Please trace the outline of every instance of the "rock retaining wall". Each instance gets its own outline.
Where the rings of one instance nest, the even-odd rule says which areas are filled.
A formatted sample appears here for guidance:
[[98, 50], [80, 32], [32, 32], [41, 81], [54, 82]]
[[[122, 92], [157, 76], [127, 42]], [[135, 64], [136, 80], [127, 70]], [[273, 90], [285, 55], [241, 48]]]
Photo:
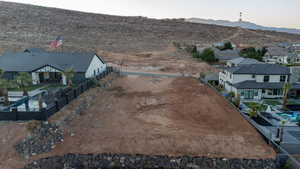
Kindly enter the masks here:
[[23, 169], [100, 169], [98, 168], [107, 169], [114, 169], [118, 168], [129, 169], [150, 169], [154, 168], [167, 169], [276, 169], [275, 160], [271, 159], [258, 160], [252, 159], [233, 159], [217, 158], [195, 157], [183, 156], [179, 157], [161, 156], [132, 155], [120, 154], [100, 154], [96, 155], [90, 154], [84, 155], [68, 154], [63, 156], [58, 156], [41, 159], [30, 164], [24, 167]]

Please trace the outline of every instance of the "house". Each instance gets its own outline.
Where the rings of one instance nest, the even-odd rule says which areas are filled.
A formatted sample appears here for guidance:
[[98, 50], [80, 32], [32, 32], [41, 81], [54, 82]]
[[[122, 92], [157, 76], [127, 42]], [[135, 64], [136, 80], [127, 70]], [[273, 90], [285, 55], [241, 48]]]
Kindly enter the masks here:
[[264, 61], [265, 62], [271, 64], [277, 64], [275, 63], [282, 64], [288, 64], [290, 63], [290, 59], [292, 56], [292, 55], [289, 51], [289, 49], [275, 46], [273, 47], [269, 47], [268, 46], [267, 51], [263, 59]]
[[290, 72], [289, 68], [280, 65], [274, 64], [252, 64], [248, 65], [244, 65], [235, 67], [231, 67], [226, 69], [219, 73], [219, 84], [223, 86], [227, 92], [235, 92], [235, 95], [239, 94], [241, 97], [241, 99], [254, 99], [259, 100], [265, 98], [279, 98], [283, 97], [283, 87], [285, 83], [289, 81]]
[[216, 48], [212, 48], [212, 49], [214, 52], [216, 58], [220, 61], [227, 62], [229, 60], [235, 59], [240, 57], [239, 50], [235, 49], [231, 50], [230, 49], [226, 50], [223, 50], [223, 51]]
[[57, 52], [52, 52], [46, 51], [42, 49], [27, 49], [23, 52], [15, 53], [6, 53], [0, 57], [0, 69], [3, 69], [5, 72], [4, 77], [8, 79], [14, 79], [16, 75], [20, 72], [29, 72], [32, 76], [32, 84], [49, 83], [58, 83], [67, 84], [66, 77], [63, 72], [69, 69], [73, 69], [75, 73], [73, 80], [75, 83], [83, 80], [87, 78], [92, 78], [106, 70], [106, 64], [101, 57], [94, 53], [79, 53]]
[[227, 61], [226, 65], [228, 66], [226, 67], [234, 67], [243, 65], [256, 64], [262, 64], [262, 62], [260, 62], [255, 59], [250, 58], [238, 57], [239, 58], [232, 59], [228, 61]]

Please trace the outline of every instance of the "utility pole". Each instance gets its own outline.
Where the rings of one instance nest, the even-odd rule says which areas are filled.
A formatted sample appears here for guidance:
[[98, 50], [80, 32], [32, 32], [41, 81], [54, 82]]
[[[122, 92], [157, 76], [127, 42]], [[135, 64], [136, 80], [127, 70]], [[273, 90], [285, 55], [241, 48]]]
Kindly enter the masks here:
[[241, 11], [240, 14], [239, 22], [242, 22], [243, 21], [242, 16], [243, 13]]

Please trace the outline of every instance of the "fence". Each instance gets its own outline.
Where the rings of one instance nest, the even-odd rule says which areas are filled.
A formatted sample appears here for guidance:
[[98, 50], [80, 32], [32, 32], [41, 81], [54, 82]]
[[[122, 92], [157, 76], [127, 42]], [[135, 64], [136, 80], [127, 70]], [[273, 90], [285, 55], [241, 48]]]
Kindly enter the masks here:
[[[228, 101], [244, 118], [245, 119], [255, 128], [256, 128], [259, 133], [264, 137], [269, 144], [269, 145], [273, 146], [274, 149], [277, 150], [278, 155], [277, 156], [277, 165], [281, 168], [283, 168], [284, 165], [288, 163], [291, 165], [292, 169], [300, 169], [300, 164], [290, 153], [286, 151], [286, 148], [291, 149], [295, 148], [295, 146], [280, 145], [276, 143], [273, 139], [273, 133], [269, 130], [259, 125], [253, 120], [248, 116], [241, 112], [240, 111], [233, 103], [228, 100]], [[211, 88], [217, 92], [217, 94], [218, 94], [223, 97], [222, 93], [219, 92], [215, 87], [208, 83], [203, 82], [201, 78], [200, 81], [206, 84]], [[295, 150], [296, 151], [298, 150], [298, 146]]]
[[68, 88], [64, 90], [56, 92], [55, 95], [55, 99], [48, 104], [47, 107], [37, 111], [20, 111], [19, 112], [17, 108], [12, 108], [11, 110], [7, 111], [0, 112], [0, 121], [21, 121], [36, 120], [40, 120], [44, 121], [46, 120], [72, 101], [73, 100], [89, 89], [96, 86], [95, 85], [94, 81], [95, 79], [99, 80], [105, 77], [110, 73], [114, 71], [113, 67], [107, 67], [106, 71], [100, 74], [94, 79], [88, 79], [79, 84], [76, 88], [72, 88], [72, 89]]

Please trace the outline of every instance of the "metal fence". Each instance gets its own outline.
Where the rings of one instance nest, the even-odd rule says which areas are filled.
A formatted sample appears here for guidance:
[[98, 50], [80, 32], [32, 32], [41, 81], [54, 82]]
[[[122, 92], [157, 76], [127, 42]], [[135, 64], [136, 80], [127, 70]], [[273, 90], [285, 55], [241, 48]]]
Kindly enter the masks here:
[[90, 88], [95, 87], [95, 79], [99, 80], [105, 77], [109, 74], [114, 71], [113, 67], [107, 67], [106, 71], [105, 71], [97, 76], [93, 79], [88, 79], [78, 85], [76, 88], [71, 88], [73, 89], [68, 88], [64, 90], [58, 91], [54, 94], [56, 96], [54, 100], [53, 97], [49, 104], [48, 102], [47, 108], [44, 108], [40, 110], [34, 111], [18, 111], [18, 109], [17, 108], [13, 108], [7, 111], [4, 111], [0, 112], [0, 121], [21, 121], [36, 120], [40, 120], [44, 121], [46, 120], [68, 104]]

